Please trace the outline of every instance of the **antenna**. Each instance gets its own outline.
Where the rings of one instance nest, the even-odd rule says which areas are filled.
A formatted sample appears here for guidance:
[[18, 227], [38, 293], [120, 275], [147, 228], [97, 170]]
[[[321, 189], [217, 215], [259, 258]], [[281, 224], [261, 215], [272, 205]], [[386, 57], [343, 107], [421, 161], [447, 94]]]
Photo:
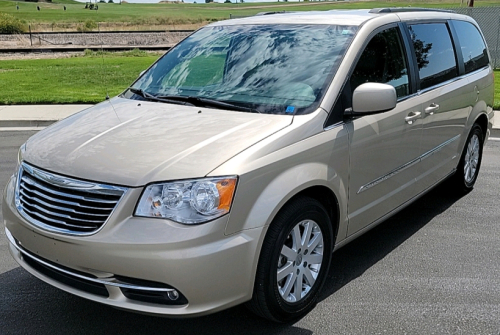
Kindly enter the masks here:
[[103, 39], [100, 32], [100, 22], [97, 23], [99, 39], [101, 43], [101, 51], [102, 67], [103, 83], [104, 81], [106, 93], [105, 100], [109, 102], [114, 112], [118, 119], [120, 119], [111, 101], [108, 93], [107, 84], [107, 78], [105, 69], [104, 58], [104, 50], [103, 43], [104, 45]]
[[103, 81], [105, 85], [106, 93], [105, 99], [108, 100], [110, 99], [108, 92], [107, 85], [106, 74], [105, 70], [104, 57], [103, 40], [100, 31], [100, 22], [97, 23], [99, 37], [101, 44], [101, 51], [102, 65], [101, 72], [103, 76]]

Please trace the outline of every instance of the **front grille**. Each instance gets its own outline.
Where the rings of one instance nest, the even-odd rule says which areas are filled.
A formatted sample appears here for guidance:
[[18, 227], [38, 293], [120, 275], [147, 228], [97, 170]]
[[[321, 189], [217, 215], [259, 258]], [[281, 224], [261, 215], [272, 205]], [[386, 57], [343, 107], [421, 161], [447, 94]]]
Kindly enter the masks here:
[[16, 205], [20, 213], [31, 223], [41, 228], [61, 233], [82, 235], [94, 233], [103, 226], [113, 211], [126, 190], [125, 188], [98, 184], [65, 177], [47, 172], [23, 163], [18, 174], [18, 181], [16, 189]]

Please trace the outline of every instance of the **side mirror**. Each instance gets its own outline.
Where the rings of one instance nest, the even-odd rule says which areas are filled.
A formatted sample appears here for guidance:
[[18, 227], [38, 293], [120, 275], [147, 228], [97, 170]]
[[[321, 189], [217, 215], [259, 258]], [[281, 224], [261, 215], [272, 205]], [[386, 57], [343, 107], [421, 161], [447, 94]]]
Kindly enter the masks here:
[[397, 101], [397, 96], [395, 88], [390, 85], [378, 83], [365, 83], [356, 88], [353, 93], [353, 114], [373, 114], [390, 110], [396, 107]]
[[147, 71], [145, 70], [144, 70], [140, 72], [139, 77], [140, 77]]

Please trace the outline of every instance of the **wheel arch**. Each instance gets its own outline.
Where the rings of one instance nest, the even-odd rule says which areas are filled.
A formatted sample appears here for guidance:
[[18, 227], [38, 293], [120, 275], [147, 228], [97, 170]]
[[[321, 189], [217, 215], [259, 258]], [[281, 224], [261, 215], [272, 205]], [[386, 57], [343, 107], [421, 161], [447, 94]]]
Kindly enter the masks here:
[[486, 140], [487, 136], [488, 128], [488, 123], [489, 121], [487, 115], [483, 113], [482, 113], [475, 119], [474, 124], [478, 124], [481, 127], [483, 135], [483, 141]]
[[297, 193], [281, 206], [280, 210], [286, 206], [290, 202], [299, 197], [303, 196], [311, 198], [321, 203], [326, 210], [329, 217], [332, 228], [333, 236], [332, 236], [334, 244], [339, 230], [340, 218], [340, 209], [339, 202], [336, 196], [332, 190], [327, 187], [323, 185], [315, 185], [304, 189]]

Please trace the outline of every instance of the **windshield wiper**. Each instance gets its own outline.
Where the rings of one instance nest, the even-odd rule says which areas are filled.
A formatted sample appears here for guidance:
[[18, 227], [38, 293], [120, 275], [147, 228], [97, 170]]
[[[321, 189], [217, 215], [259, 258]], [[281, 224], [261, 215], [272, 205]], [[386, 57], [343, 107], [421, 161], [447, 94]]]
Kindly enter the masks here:
[[216, 107], [221, 109], [247, 112], [256, 113], [261, 113], [256, 109], [237, 105], [213, 99], [208, 98], [204, 98], [192, 96], [182, 96], [168, 95], [166, 96], [157, 96], [156, 98], [166, 99], [171, 100], [183, 101], [199, 107]]
[[161, 102], [168, 103], [184, 105], [190, 106], [194, 106], [195, 105], [187, 101], [182, 101], [166, 98], [168, 97], [158, 97], [151, 94], [141, 89], [138, 89], [130, 87], [129, 90], [135, 94], [139, 95], [144, 98], [148, 100]]

